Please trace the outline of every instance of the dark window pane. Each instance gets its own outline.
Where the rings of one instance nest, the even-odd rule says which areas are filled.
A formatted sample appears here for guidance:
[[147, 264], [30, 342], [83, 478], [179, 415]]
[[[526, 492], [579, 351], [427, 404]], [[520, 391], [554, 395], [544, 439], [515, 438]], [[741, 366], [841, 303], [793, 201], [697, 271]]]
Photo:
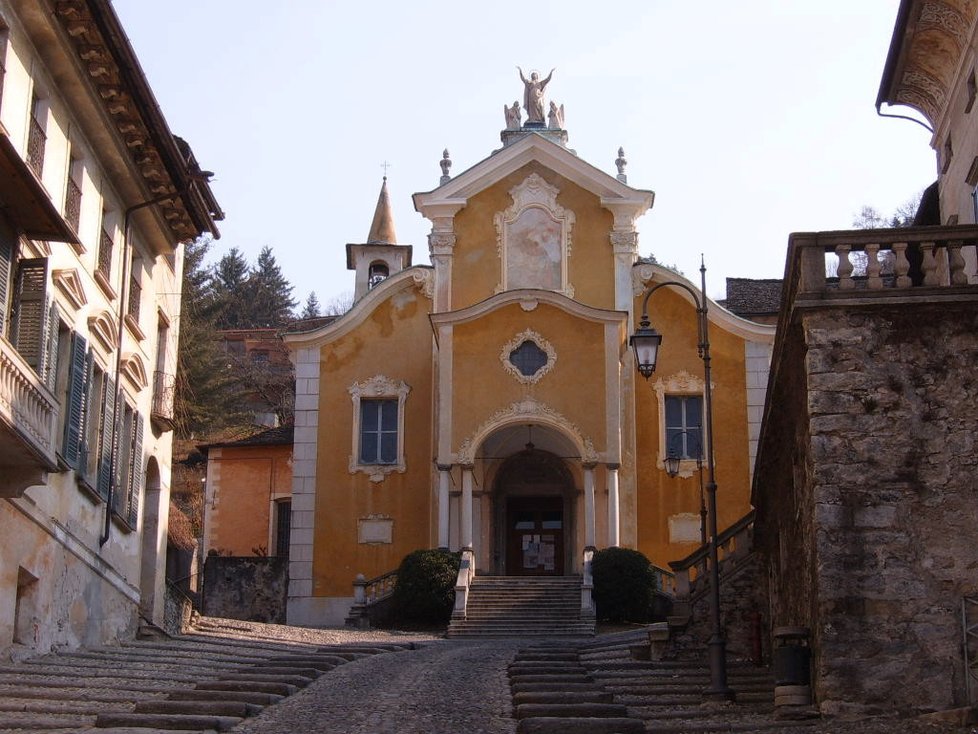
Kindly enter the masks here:
[[396, 463], [397, 457], [397, 437], [396, 433], [383, 433], [381, 436], [381, 444], [380, 463]]
[[377, 413], [378, 415], [378, 401], [368, 400], [361, 400], [361, 425], [367, 430], [376, 430], [378, 422]]
[[666, 396], [665, 401], [665, 414], [667, 427], [682, 427], [682, 415], [683, 409], [682, 402], [682, 398], [678, 396]]
[[397, 415], [398, 403], [394, 400], [379, 401], [382, 411], [381, 430], [386, 431], [396, 431], [397, 427]]
[[687, 427], [699, 427], [702, 423], [702, 398], [694, 396], [685, 397], [685, 403], [686, 423]]
[[538, 345], [531, 341], [527, 340], [510, 353], [510, 361], [522, 375], [529, 377], [534, 375], [547, 364], [548, 359], [546, 354]]
[[361, 440], [360, 463], [367, 464], [375, 463], [377, 459], [378, 439], [378, 434], [375, 432], [369, 432], [365, 431], [361, 433]]

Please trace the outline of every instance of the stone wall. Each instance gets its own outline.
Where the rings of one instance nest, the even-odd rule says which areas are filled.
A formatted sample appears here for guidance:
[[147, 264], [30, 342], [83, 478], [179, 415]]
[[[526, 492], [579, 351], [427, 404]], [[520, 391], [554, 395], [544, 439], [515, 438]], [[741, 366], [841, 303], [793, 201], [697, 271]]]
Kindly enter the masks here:
[[758, 537], [771, 585], [772, 625], [803, 625], [813, 628], [814, 694], [824, 714], [852, 710], [931, 710], [964, 703], [961, 609], [962, 596], [978, 594], [978, 492], [976, 488], [978, 413], [975, 409], [978, 356], [978, 306], [962, 297], [941, 302], [879, 300], [874, 304], [811, 308], [797, 313], [776, 357], [768, 414], [759, 454], [754, 499], [759, 511]]
[[202, 611], [203, 615], [251, 621], [284, 624], [286, 619], [288, 572], [288, 559], [284, 557], [229, 557], [212, 555], [207, 558], [204, 565], [202, 600]]

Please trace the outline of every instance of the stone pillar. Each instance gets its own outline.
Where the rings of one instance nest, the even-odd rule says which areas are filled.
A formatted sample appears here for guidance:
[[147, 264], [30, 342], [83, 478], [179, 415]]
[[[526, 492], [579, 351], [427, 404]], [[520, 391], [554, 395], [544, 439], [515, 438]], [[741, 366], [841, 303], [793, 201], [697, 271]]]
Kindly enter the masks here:
[[619, 464], [607, 464], [608, 512], [608, 530], [607, 547], [616, 547], [620, 545], [619, 513]]
[[461, 545], [463, 550], [473, 550], [473, 465], [467, 465], [462, 467], [462, 478]]
[[430, 258], [434, 268], [434, 280], [433, 309], [435, 313], [445, 312], [451, 310], [451, 290], [453, 251], [456, 241], [456, 236], [454, 232], [454, 221], [452, 216], [434, 218], [431, 232], [428, 237]]
[[595, 518], [594, 463], [587, 463], [583, 465], [584, 471], [584, 509], [585, 531], [585, 548], [595, 548]]
[[439, 464], [437, 467], [439, 473], [438, 490], [438, 547], [442, 549], [449, 549], [449, 496], [451, 476], [451, 465], [443, 465]]

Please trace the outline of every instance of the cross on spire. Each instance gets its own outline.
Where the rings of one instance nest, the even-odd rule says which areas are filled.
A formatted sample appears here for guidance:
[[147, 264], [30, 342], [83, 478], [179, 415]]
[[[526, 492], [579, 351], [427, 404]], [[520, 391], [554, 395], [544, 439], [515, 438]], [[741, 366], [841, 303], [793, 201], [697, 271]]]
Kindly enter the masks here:
[[381, 166], [384, 170], [384, 179], [386, 180], [387, 176], [387, 172], [390, 166], [392, 165], [387, 161], [385, 160], [381, 165]]

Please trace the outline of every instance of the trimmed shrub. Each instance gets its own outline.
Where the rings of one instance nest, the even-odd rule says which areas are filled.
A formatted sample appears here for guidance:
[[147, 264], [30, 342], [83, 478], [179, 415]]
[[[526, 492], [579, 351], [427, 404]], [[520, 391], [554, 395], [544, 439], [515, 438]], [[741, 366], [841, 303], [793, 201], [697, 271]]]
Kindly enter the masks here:
[[437, 549], [414, 551], [405, 557], [400, 564], [392, 602], [391, 616], [399, 624], [426, 625], [436, 626], [448, 624], [454, 604], [456, 582], [461, 554]]
[[597, 618], [604, 621], [645, 623], [652, 619], [652, 608], [656, 583], [656, 576], [650, 561], [639, 551], [625, 548], [613, 547], [594, 552], [592, 565], [593, 593]]

